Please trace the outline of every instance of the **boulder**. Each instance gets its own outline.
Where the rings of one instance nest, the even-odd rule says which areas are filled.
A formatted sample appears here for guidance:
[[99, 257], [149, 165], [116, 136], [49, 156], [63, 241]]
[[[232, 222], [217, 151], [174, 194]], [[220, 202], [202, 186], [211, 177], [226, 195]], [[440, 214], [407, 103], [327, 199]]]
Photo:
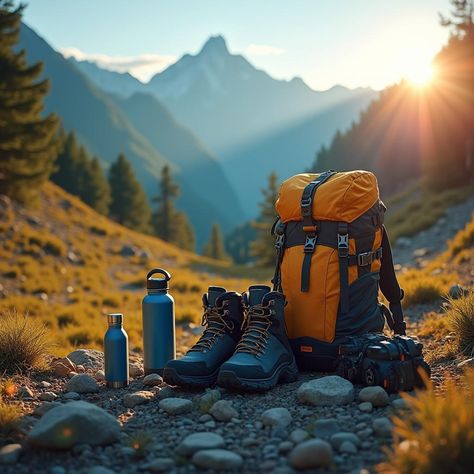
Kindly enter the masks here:
[[109, 444], [117, 440], [120, 434], [120, 426], [116, 418], [97, 406], [83, 401], [76, 401], [61, 405], [50, 410], [38, 421], [29, 434], [28, 439], [30, 443], [36, 446], [53, 449], [69, 449], [78, 444], [99, 445]]
[[77, 349], [66, 356], [75, 364], [80, 365], [92, 369], [96, 371], [104, 368], [104, 353], [101, 351], [90, 349]]
[[70, 378], [65, 385], [66, 390], [78, 393], [93, 393], [98, 392], [99, 388], [96, 380], [91, 376], [87, 374], [77, 374]]

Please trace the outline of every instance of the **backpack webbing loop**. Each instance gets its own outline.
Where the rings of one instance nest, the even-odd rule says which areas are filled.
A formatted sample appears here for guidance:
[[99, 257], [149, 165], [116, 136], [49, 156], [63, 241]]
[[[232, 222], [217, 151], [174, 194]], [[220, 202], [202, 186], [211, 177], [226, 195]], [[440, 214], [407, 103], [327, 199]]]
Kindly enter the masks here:
[[317, 228], [312, 216], [312, 206], [315, 193], [319, 186], [328, 180], [333, 175], [337, 173], [333, 169], [320, 174], [316, 179], [311, 182], [304, 188], [301, 200], [301, 212], [303, 219], [303, 228], [308, 230], [304, 247], [304, 258], [302, 266], [301, 279], [301, 292], [309, 292], [309, 287], [311, 260], [317, 243]]
[[272, 230], [272, 234], [276, 235], [275, 247], [276, 251], [276, 263], [274, 275], [271, 281], [273, 284], [273, 291], [281, 291], [281, 273], [280, 269], [283, 256], [285, 240], [285, 234], [286, 224], [282, 224], [280, 221], [273, 226]]
[[338, 225], [338, 251], [339, 261], [340, 283], [340, 308], [341, 314], [347, 314], [349, 310], [349, 283], [348, 278], [349, 256], [349, 245], [348, 224], [344, 222], [340, 222]]

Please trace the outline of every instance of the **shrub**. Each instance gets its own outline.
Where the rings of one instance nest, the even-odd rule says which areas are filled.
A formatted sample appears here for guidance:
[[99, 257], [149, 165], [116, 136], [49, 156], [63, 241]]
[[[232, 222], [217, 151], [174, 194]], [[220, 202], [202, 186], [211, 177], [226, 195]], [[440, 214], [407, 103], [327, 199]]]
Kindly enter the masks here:
[[474, 369], [466, 373], [462, 386], [456, 386], [453, 380], [448, 380], [445, 384], [444, 396], [437, 396], [432, 386], [426, 391], [418, 393], [416, 397], [406, 396], [411, 409], [394, 419], [394, 447], [388, 453], [388, 461], [379, 467], [378, 471], [383, 473], [418, 474], [443, 474], [472, 472], [472, 467], [474, 463]]
[[422, 304], [437, 300], [442, 296], [443, 290], [439, 282], [434, 278], [420, 278], [420, 279], [412, 281], [404, 285], [405, 295], [404, 304], [408, 306], [415, 304]]
[[69, 335], [68, 340], [72, 346], [81, 346], [89, 344], [92, 340], [90, 334], [85, 330], [81, 330]]
[[16, 404], [5, 402], [0, 399], [0, 437], [7, 437], [15, 431], [20, 417], [21, 413], [19, 409]]
[[0, 315], [0, 373], [14, 374], [44, 367], [44, 362], [50, 346], [46, 327], [29, 316], [12, 311], [13, 312], [5, 312]]
[[458, 254], [464, 249], [468, 249], [474, 245], [474, 213], [472, 220], [466, 226], [463, 230], [459, 231], [449, 245], [449, 251], [452, 256], [456, 256]]
[[458, 299], [450, 299], [450, 308], [447, 313], [449, 324], [457, 340], [459, 351], [467, 355], [472, 356], [474, 355], [474, 293], [471, 293], [466, 296]]
[[0, 397], [7, 398], [12, 398], [16, 395], [18, 391], [18, 387], [15, 383], [11, 378], [6, 378], [8, 379], [0, 379]]

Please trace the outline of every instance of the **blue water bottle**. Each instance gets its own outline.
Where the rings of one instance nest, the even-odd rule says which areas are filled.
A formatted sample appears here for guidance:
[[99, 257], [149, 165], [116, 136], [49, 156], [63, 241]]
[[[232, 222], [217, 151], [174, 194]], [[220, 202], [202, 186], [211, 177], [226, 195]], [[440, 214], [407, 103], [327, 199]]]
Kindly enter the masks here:
[[104, 337], [105, 378], [107, 387], [112, 388], [121, 388], [127, 386], [129, 382], [128, 338], [127, 334], [123, 328], [123, 315], [119, 313], [107, 314], [108, 329]]
[[[169, 283], [171, 276], [167, 271], [158, 268], [150, 271], [147, 276], [147, 294], [144, 298], [142, 304], [143, 332], [143, 348], [144, 368], [145, 374], [156, 373], [162, 375], [164, 367], [168, 361], [175, 358], [175, 321], [174, 300], [172, 296], [168, 293]], [[164, 278], [152, 278], [156, 274], [160, 274]]]

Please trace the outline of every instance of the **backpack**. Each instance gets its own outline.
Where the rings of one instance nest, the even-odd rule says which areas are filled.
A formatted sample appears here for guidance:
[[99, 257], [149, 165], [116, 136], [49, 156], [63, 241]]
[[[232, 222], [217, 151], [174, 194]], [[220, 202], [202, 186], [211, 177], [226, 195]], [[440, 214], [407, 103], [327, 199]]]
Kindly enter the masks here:
[[[271, 229], [276, 238], [276, 267], [272, 282], [275, 290], [286, 294], [285, 320], [288, 334], [298, 365], [311, 370], [333, 370], [339, 345], [348, 336], [382, 331], [386, 319], [389, 326], [396, 334], [405, 335], [405, 325], [401, 303], [403, 293], [396, 279], [389, 240], [383, 222], [386, 207], [380, 199], [377, 180], [374, 174], [367, 171], [336, 172], [331, 170], [318, 174], [298, 174], [283, 182], [275, 206], [279, 217]], [[379, 303], [378, 298], [379, 287], [389, 303], [389, 309]]]

